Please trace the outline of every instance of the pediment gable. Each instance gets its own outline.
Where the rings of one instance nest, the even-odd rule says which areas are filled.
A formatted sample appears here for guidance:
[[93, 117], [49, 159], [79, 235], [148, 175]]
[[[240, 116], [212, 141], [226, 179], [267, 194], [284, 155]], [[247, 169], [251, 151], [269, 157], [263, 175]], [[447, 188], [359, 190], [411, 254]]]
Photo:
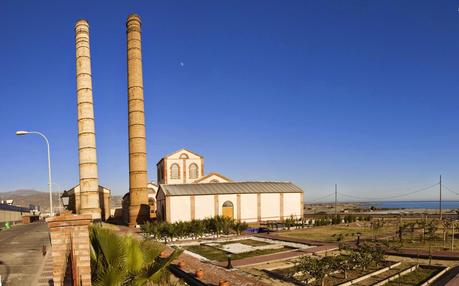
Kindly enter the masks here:
[[200, 159], [204, 157], [194, 152], [184, 148], [181, 149], [176, 151], [172, 153], [165, 156], [164, 158], [169, 159]]

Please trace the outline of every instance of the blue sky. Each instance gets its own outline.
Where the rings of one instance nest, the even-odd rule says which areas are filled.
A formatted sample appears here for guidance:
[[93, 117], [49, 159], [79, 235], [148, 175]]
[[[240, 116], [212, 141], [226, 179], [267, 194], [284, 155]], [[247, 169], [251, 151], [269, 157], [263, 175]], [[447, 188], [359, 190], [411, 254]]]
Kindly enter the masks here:
[[[434, 184], [443, 173], [445, 183], [452, 189], [459, 190], [459, 17], [457, 1], [245, 1], [4, 1], [0, 2], [0, 16], [4, 26], [0, 48], [1, 61], [0, 68], [0, 191], [29, 188], [45, 191], [47, 187], [46, 155], [44, 145], [39, 137], [13, 135], [17, 129], [40, 130], [48, 136], [52, 144], [53, 178], [64, 189], [78, 183], [74, 23], [82, 17], [89, 21], [90, 31], [100, 184], [110, 187], [115, 195], [128, 192], [127, 107], [125, 21], [129, 13], [136, 12], [141, 16], [143, 24], [143, 55], [149, 172], [152, 181], [156, 178], [156, 162], [164, 155], [184, 146], [204, 155], [206, 171], [217, 171], [235, 180], [290, 180], [304, 189], [306, 200], [330, 194], [336, 182], [342, 192], [356, 196], [379, 197], [395, 195]], [[426, 199], [435, 197], [436, 193], [424, 192], [406, 199]], [[450, 193], [448, 199], [459, 199]]]

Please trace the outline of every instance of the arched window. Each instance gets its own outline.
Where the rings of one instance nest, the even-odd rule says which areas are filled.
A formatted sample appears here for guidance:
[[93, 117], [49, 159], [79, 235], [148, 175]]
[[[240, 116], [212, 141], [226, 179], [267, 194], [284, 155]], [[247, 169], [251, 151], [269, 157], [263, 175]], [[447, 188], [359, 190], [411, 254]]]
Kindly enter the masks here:
[[186, 153], [182, 153], [179, 158], [182, 159], [188, 159], [189, 158], [187, 154]]
[[191, 165], [190, 163], [189, 170], [189, 178], [192, 179], [197, 179], [199, 176], [199, 170], [197, 164], [193, 163]]
[[176, 163], [175, 163], [171, 165], [170, 170], [171, 176], [170, 174], [171, 179], [180, 179], [180, 168], [178, 164]]
[[221, 182], [216, 179], [213, 179], [209, 182], [212, 183], [219, 183]]

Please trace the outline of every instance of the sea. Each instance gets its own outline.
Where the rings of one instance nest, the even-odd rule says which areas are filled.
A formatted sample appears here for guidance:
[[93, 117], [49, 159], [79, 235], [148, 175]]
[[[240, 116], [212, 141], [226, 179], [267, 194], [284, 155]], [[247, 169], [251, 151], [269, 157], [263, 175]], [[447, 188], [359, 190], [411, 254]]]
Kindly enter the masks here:
[[[379, 209], [439, 209], [439, 200], [435, 201], [389, 201], [367, 202], [362, 204], [368, 207], [374, 206]], [[459, 201], [442, 201], [442, 209], [459, 209]]]

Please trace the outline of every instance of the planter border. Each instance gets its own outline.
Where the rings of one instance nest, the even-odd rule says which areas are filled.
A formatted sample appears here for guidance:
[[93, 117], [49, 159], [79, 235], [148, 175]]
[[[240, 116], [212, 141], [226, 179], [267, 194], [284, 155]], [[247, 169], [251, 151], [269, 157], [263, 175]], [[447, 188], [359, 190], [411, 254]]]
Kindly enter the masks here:
[[402, 264], [400, 263], [402, 262], [398, 262], [384, 268], [378, 270], [357, 278], [351, 280], [337, 285], [338, 286], [348, 286], [353, 284], [364, 280], [372, 276], [377, 275], [384, 272], [389, 270]]
[[419, 264], [418, 264], [406, 269], [401, 271], [395, 274], [380, 281], [374, 284], [373, 286], [381, 286], [386, 284], [401, 277], [418, 269], [419, 268]]
[[450, 267], [445, 267], [445, 268], [432, 277], [428, 280], [421, 284], [420, 286], [426, 286], [430, 285], [441, 276], [449, 270], [450, 270]]

